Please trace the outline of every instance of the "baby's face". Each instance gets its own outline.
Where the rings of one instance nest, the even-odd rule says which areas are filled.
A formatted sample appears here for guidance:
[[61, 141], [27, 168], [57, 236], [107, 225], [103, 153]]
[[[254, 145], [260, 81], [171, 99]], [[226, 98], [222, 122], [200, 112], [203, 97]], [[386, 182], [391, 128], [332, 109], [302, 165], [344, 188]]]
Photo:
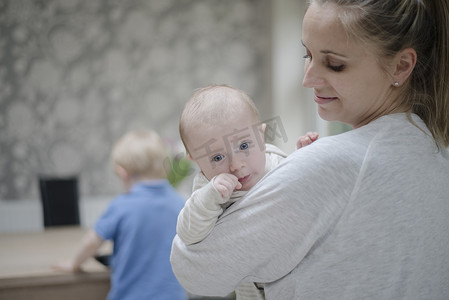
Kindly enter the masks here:
[[247, 120], [249, 118], [240, 118], [235, 120], [230, 120], [225, 124], [199, 128], [190, 133], [188, 137], [189, 149], [191, 158], [196, 162], [207, 179], [210, 180], [215, 176], [224, 173], [229, 173], [235, 175], [243, 187], [239, 190], [248, 190], [252, 187], [264, 176], [265, 164], [265, 152], [264, 133], [265, 125], [252, 122]]

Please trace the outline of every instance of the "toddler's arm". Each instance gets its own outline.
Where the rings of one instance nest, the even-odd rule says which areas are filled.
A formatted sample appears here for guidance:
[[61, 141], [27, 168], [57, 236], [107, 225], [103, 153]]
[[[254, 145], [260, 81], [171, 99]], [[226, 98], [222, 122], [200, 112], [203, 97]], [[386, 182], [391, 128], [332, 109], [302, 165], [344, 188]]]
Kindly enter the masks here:
[[213, 178], [210, 182], [193, 192], [191, 196], [186, 202], [184, 207], [178, 216], [177, 227], [177, 233], [181, 240], [187, 245], [193, 244], [202, 241], [209, 233], [215, 225], [218, 218], [223, 212], [222, 204], [228, 202], [233, 190], [242, 187], [236, 176], [229, 174], [221, 174]]
[[94, 256], [96, 252], [103, 242], [103, 240], [94, 230], [90, 230], [84, 237], [81, 242], [81, 246], [73, 259], [71, 260], [59, 262], [52, 265], [52, 268], [56, 270], [68, 272], [77, 272], [81, 271], [81, 264], [85, 261], [90, 257]]
[[308, 145], [309, 145], [318, 139], [319, 136], [317, 132], [307, 132], [305, 136], [302, 136], [298, 138], [296, 146], [298, 150], [299, 149]]

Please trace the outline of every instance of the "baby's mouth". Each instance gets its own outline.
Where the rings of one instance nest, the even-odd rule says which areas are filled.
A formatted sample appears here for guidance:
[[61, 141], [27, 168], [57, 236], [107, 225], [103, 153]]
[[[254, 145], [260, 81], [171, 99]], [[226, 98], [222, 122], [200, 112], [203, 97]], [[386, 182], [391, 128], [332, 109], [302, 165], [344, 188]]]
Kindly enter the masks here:
[[244, 183], [248, 181], [250, 177], [250, 175], [246, 175], [246, 176], [239, 178], [238, 181], [243, 184]]

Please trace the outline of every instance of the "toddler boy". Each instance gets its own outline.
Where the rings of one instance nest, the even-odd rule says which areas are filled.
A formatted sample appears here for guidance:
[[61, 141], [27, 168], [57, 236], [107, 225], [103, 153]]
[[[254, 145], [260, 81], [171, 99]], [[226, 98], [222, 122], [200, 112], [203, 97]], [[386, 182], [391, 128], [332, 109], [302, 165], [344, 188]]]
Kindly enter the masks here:
[[177, 217], [184, 204], [184, 199], [174, 190], [166, 179], [166, 174], [163, 163], [167, 156], [167, 152], [161, 139], [154, 131], [132, 131], [123, 136], [115, 145], [112, 152], [112, 159], [116, 173], [120, 178], [127, 192], [112, 200], [102, 217], [97, 222], [94, 229], [89, 231], [84, 238], [76, 255], [72, 260], [54, 265], [55, 269], [72, 272], [80, 271], [82, 263], [88, 258], [94, 255], [104, 240], [113, 240], [114, 248], [111, 260], [111, 287], [107, 299], [164, 299], [168, 300], [187, 299], [187, 295], [173, 274], [169, 260], [171, 244], [176, 232], [176, 225]]

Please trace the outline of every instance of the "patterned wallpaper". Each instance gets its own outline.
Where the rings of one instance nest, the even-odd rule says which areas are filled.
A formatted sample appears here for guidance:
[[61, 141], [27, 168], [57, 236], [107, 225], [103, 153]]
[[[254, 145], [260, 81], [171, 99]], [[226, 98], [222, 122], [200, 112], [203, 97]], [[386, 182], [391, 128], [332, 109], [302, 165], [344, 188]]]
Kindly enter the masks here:
[[213, 83], [226, 83], [245, 90], [255, 101], [264, 117], [270, 117], [271, 106], [270, 93], [270, 0], [0, 0], [0, 200], [39, 199], [37, 180], [38, 174], [60, 175], [79, 174], [81, 196], [112, 195], [122, 190], [112, 171], [109, 160], [110, 149], [116, 139], [129, 129], [147, 127], [155, 128], [161, 135], [174, 141], [178, 140], [178, 118], [184, 103], [194, 89]]

